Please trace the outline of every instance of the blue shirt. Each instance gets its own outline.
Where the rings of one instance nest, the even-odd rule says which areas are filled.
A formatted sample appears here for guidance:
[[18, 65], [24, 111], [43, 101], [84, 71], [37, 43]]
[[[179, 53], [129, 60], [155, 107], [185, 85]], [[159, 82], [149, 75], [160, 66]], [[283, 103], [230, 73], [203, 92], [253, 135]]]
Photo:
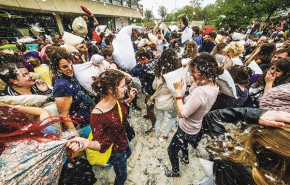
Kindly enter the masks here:
[[90, 122], [90, 111], [88, 98], [84, 90], [80, 85], [76, 78], [72, 77], [64, 76], [65, 77], [55, 79], [55, 84], [53, 90], [53, 94], [54, 98], [61, 97], [65, 97], [72, 96], [72, 103], [69, 110], [69, 115], [70, 115], [73, 120], [74, 118], [76, 122], [79, 123], [81, 128], [87, 126]]
[[152, 60], [151, 61], [143, 65], [137, 64], [131, 71], [131, 75], [135, 77], [138, 77], [141, 82], [142, 86], [143, 90], [144, 88], [145, 93], [150, 94], [148, 95], [153, 95], [155, 91], [152, 86], [155, 76], [154, 68], [155, 66], [155, 62], [156, 61]]
[[197, 43], [198, 47], [198, 52], [201, 52], [202, 50], [203, 39], [199, 36], [194, 36], [192, 39]]
[[211, 111], [219, 109], [228, 108], [233, 107], [231, 108], [235, 108], [242, 107], [243, 103], [247, 100], [249, 92], [247, 88], [243, 91], [236, 85], [236, 93], [238, 98], [237, 99], [233, 97], [228, 96], [224, 94], [222, 94], [218, 95], [216, 100], [214, 104], [211, 109]]

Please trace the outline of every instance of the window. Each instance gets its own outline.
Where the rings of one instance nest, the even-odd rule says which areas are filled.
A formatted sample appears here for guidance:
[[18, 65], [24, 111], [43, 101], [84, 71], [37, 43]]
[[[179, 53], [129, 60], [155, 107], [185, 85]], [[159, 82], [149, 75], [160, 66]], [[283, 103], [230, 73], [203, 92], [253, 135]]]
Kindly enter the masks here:
[[122, 0], [112, 0], [114, 6], [115, 5], [121, 6], [121, 4]]
[[138, 5], [138, 0], [131, 0], [131, 8], [136, 9], [137, 9]]

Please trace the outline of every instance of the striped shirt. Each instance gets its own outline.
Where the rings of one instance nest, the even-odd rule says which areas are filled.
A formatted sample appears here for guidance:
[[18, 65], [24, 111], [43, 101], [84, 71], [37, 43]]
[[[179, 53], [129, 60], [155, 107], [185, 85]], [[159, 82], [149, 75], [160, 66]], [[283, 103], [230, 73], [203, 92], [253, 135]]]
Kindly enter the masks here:
[[128, 106], [124, 101], [120, 100], [118, 100], [120, 104], [122, 112], [123, 117], [123, 121], [121, 123], [120, 117], [118, 112], [118, 108], [117, 104], [110, 110], [107, 112], [95, 114], [92, 113], [90, 117], [90, 123], [92, 130], [93, 136], [93, 140], [98, 141], [101, 145], [100, 153], [105, 153], [113, 142], [113, 146], [112, 153], [114, 154], [124, 152], [126, 149], [127, 143], [128, 141], [125, 128], [125, 124], [127, 120], [128, 116]]

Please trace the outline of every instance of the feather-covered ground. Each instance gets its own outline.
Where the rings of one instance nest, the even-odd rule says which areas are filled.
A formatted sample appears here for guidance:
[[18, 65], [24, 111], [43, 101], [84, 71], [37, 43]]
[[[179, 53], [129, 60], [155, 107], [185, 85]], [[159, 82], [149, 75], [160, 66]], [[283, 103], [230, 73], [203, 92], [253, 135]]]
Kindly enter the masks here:
[[[189, 164], [180, 163], [180, 173], [181, 177], [175, 178], [169, 178], [164, 175], [164, 171], [171, 168], [171, 166], [167, 152], [167, 148], [177, 128], [177, 125], [174, 126], [170, 134], [168, 140], [158, 139], [154, 136], [154, 131], [149, 134], [145, 134], [145, 131], [150, 128], [151, 124], [149, 119], [144, 119], [142, 116], [146, 114], [146, 110], [144, 102], [144, 95], [140, 94], [138, 101], [138, 105], [143, 109], [139, 111], [131, 109], [129, 121], [136, 133], [135, 138], [131, 141], [132, 155], [128, 160], [128, 177], [125, 183], [127, 185], [194, 185], [201, 181], [205, 175], [203, 170], [199, 161], [199, 157], [205, 157], [206, 159], [207, 153], [201, 143], [196, 150], [189, 145]], [[93, 169], [98, 180], [94, 185], [109, 185], [114, 183], [115, 174], [112, 167], [98, 166], [93, 166]], [[168, 119], [168, 114], [161, 127], [161, 134], [164, 130]], [[204, 139], [202, 142], [206, 142]], [[178, 123], [178, 119], [176, 123]]]

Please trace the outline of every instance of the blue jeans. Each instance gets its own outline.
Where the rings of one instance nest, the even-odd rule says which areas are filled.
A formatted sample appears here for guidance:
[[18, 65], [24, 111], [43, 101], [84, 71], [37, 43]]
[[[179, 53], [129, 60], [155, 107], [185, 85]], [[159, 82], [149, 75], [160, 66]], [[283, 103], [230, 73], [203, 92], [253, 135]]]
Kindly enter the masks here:
[[[168, 135], [170, 132], [175, 123], [177, 116], [177, 108], [175, 107], [171, 109], [168, 112], [170, 115], [171, 116], [167, 124], [164, 134], [164, 136], [168, 136]], [[162, 123], [164, 119], [164, 115], [165, 111], [157, 109], [155, 109], [156, 113], [155, 131], [155, 135], [157, 138], [160, 134], [160, 128]]]
[[129, 142], [127, 142], [127, 146], [125, 151], [120, 153], [112, 154], [111, 155], [109, 161], [113, 166], [114, 170], [116, 174], [116, 176], [115, 180], [114, 185], [124, 185], [125, 182], [127, 178], [127, 160], [131, 155], [132, 151], [131, 150], [131, 146], [130, 148]]
[[184, 156], [188, 156], [188, 143], [193, 144], [193, 143], [198, 136], [200, 134], [198, 133], [194, 135], [190, 135], [186, 133], [179, 127], [176, 133], [174, 135], [167, 150], [168, 150], [168, 153], [170, 161], [172, 166], [172, 170], [175, 172], [179, 172], [179, 161], [178, 154], [181, 149]]

